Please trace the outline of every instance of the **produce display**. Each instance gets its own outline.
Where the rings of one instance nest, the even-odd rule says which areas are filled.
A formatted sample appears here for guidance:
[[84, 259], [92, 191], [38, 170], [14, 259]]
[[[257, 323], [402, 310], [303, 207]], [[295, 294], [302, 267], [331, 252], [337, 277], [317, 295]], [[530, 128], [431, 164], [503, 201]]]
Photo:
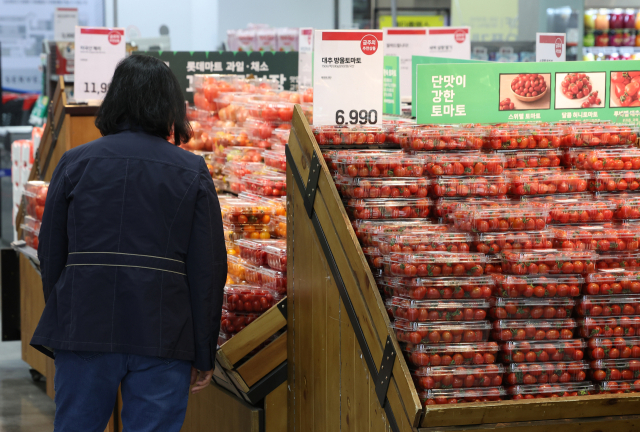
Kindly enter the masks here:
[[495, 294], [500, 297], [517, 298], [528, 298], [535, 297], [542, 298], [565, 297], [575, 297], [580, 295], [584, 278], [579, 275], [545, 276], [519, 276], [505, 275], [496, 277]]
[[636, 336], [630, 337], [594, 337], [589, 340], [587, 354], [589, 359], [596, 360], [604, 359], [633, 358], [640, 358], [640, 337]]
[[610, 251], [637, 251], [639, 248], [640, 231], [621, 225], [590, 225], [578, 226], [572, 225], [562, 226], [554, 226], [552, 230], [554, 234], [553, 247], [557, 249], [568, 250], [592, 250], [601, 253], [606, 253]]
[[517, 341], [532, 340], [544, 340], [573, 339], [574, 332], [577, 326], [576, 321], [572, 319], [534, 319], [516, 320], [505, 319], [493, 321], [491, 335], [493, 340], [505, 342], [513, 340]]
[[441, 389], [453, 388], [494, 387], [502, 385], [502, 378], [505, 371], [503, 366], [499, 364], [483, 364], [481, 365], [464, 365], [442, 366], [423, 366], [411, 371], [411, 374], [418, 390]]
[[523, 363], [519, 364], [515, 363], [510, 364], [506, 371], [505, 378], [506, 384], [511, 386], [519, 384], [530, 385], [535, 384], [558, 383], [576, 382], [585, 381], [590, 364], [582, 362], [551, 362]]
[[506, 388], [507, 395], [510, 395], [512, 400], [529, 399], [560, 397], [565, 397], [590, 395], [595, 393], [595, 386], [588, 381], [578, 382], [579, 383], [544, 384], [518, 385]]
[[411, 300], [398, 297], [394, 297], [386, 301], [387, 308], [391, 310], [395, 318], [407, 320], [413, 322], [440, 321], [473, 321], [486, 319], [489, 306], [489, 302], [483, 299], [467, 300]]
[[579, 338], [567, 341], [509, 341], [500, 346], [500, 353], [499, 360], [505, 364], [514, 363], [512, 364], [525, 363], [529, 364], [534, 363], [560, 362], [581, 361], [584, 357], [585, 342]]
[[418, 392], [420, 399], [423, 405], [455, 404], [469, 402], [478, 402], [499, 401], [505, 398], [506, 392], [503, 387], [488, 387], [484, 388], [471, 388], [457, 389], [453, 388], [445, 389], [435, 389]]
[[413, 367], [432, 366], [463, 365], [472, 365], [491, 364], [495, 363], [499, 347], [496, 342], [479, 342], [477, 343], [459, 343], [447, 345], [417, 345], [407, 344], [404, 349], [408, 363]]
[[488, 315], [493, 319], [525, 319], [556, 318], [571, 318], [576, 301], [568, 298], [549, 299], [547, 298], [507, 298], [497, 297], [491, 299], [491, 308]]
[[548, 250], [542, 250], [523, 252], [503, 252], [501, 255], [503, 263], [503, 269], [505, 273], [517, 275], [574, 274], [583, 274], [594, 273], [596, 266], [597, 254], [591, 251], [570, 251], [550, 249]]

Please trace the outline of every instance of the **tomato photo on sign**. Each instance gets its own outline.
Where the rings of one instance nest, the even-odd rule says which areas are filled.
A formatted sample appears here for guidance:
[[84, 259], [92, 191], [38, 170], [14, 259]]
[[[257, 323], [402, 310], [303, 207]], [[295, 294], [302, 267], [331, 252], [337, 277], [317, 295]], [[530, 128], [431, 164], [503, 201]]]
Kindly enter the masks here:
[[588, 73], [577, 72], [573, 73], [555, 73], [556, 82], [555, 105], [555, 109], [583, 109], [604, 107], [604, 101], [606, 74], [605, 72], [592, 72]]
[[611, 86], [610, 107], [620, 107], [637, 106], [640, 104], [639, 100], [640, 82], [640, 72], [636, 71], [626, 71], [622, 72], [611, 72]]

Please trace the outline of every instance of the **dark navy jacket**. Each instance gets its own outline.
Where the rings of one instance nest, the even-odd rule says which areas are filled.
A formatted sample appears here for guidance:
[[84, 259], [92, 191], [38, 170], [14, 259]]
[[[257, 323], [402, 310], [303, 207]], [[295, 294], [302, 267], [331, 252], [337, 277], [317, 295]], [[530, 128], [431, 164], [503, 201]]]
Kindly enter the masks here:
[[39, 239], [38, 255], [40, 262], [46, 306], [30, 345], [50, 355], [50, 349], [126, 353], [189, 360], [200, 370], [213, 369], [227, 266], [220, 207], [212, 180], [204, 160], [162, 139], [139, 131], [126, 129], [65, 152], [55, 170], [49, 188]]

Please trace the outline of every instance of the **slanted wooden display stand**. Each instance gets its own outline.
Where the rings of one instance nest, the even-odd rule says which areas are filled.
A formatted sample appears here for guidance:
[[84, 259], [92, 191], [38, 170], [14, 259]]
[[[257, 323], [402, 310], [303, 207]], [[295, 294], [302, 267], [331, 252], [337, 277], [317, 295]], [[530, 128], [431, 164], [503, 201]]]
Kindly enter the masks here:
[[287, 182], [288, 300], [290, 337], [288, 345], [289, 379], [289, 432], [380, 431], [408, 432], [465, 431], [535, 432], [550, 431], [585, 432], [607, 431], [624, 432], [640, 431], [640, 394], [606, 395], [451, 405], [433, 405], [423, 409], [405, 361], [391, 329], [387, 313], [368, 265], [317, 143], [300, 108], [296, 106], [287, 151]]

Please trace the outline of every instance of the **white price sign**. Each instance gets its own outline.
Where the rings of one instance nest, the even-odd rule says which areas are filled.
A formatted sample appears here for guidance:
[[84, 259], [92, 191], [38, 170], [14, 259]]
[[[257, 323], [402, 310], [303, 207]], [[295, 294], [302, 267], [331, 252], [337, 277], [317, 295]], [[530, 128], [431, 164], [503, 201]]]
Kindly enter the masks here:
[[382, 31], [368, 31], [356, 30], [346, 31], [332, 30], [326, 31], [316, 30], [314, 41], [314, 62], [313, 69], [314, 99], [314, 125], [372, 125], [382, 123], [383, 93], [383, 72], [384, 56]]
[[125, 30], [121, 28], [105, 28], [75, 27], [75, 60], [74, 91], [75, 101], [84, 102], [92, 100], [102, 100], [106, 93], [117, 65], [126, 55], [125, 44]]
[[399, 57], [399, 68], [400, 94], [401, 100], [407, 101], [411, 101], [412, 83], [411, 69], [412, 68], [412, 55], [429, 56], [430, 52], [427, 37], [427, 32], [428, 28], [384, 28], [384, 42], [385, 50], [384, 54], [388, 56], [395, 56]]
[[74, 41], [75, 28], [78, 24], [78, 8], [62, 8], [60, 7], [55, 9], [54, 18], [54, 41]]
[[429, 28], [428, 31], [428, 56], [440, 57], [456, 59], [470, 59], [471, 52], [469, 27], [440, 27], [438, 28]]
[[536, 33], [536, 62], [543, 62], [566, 61], [566, 37], [565, 33]]

